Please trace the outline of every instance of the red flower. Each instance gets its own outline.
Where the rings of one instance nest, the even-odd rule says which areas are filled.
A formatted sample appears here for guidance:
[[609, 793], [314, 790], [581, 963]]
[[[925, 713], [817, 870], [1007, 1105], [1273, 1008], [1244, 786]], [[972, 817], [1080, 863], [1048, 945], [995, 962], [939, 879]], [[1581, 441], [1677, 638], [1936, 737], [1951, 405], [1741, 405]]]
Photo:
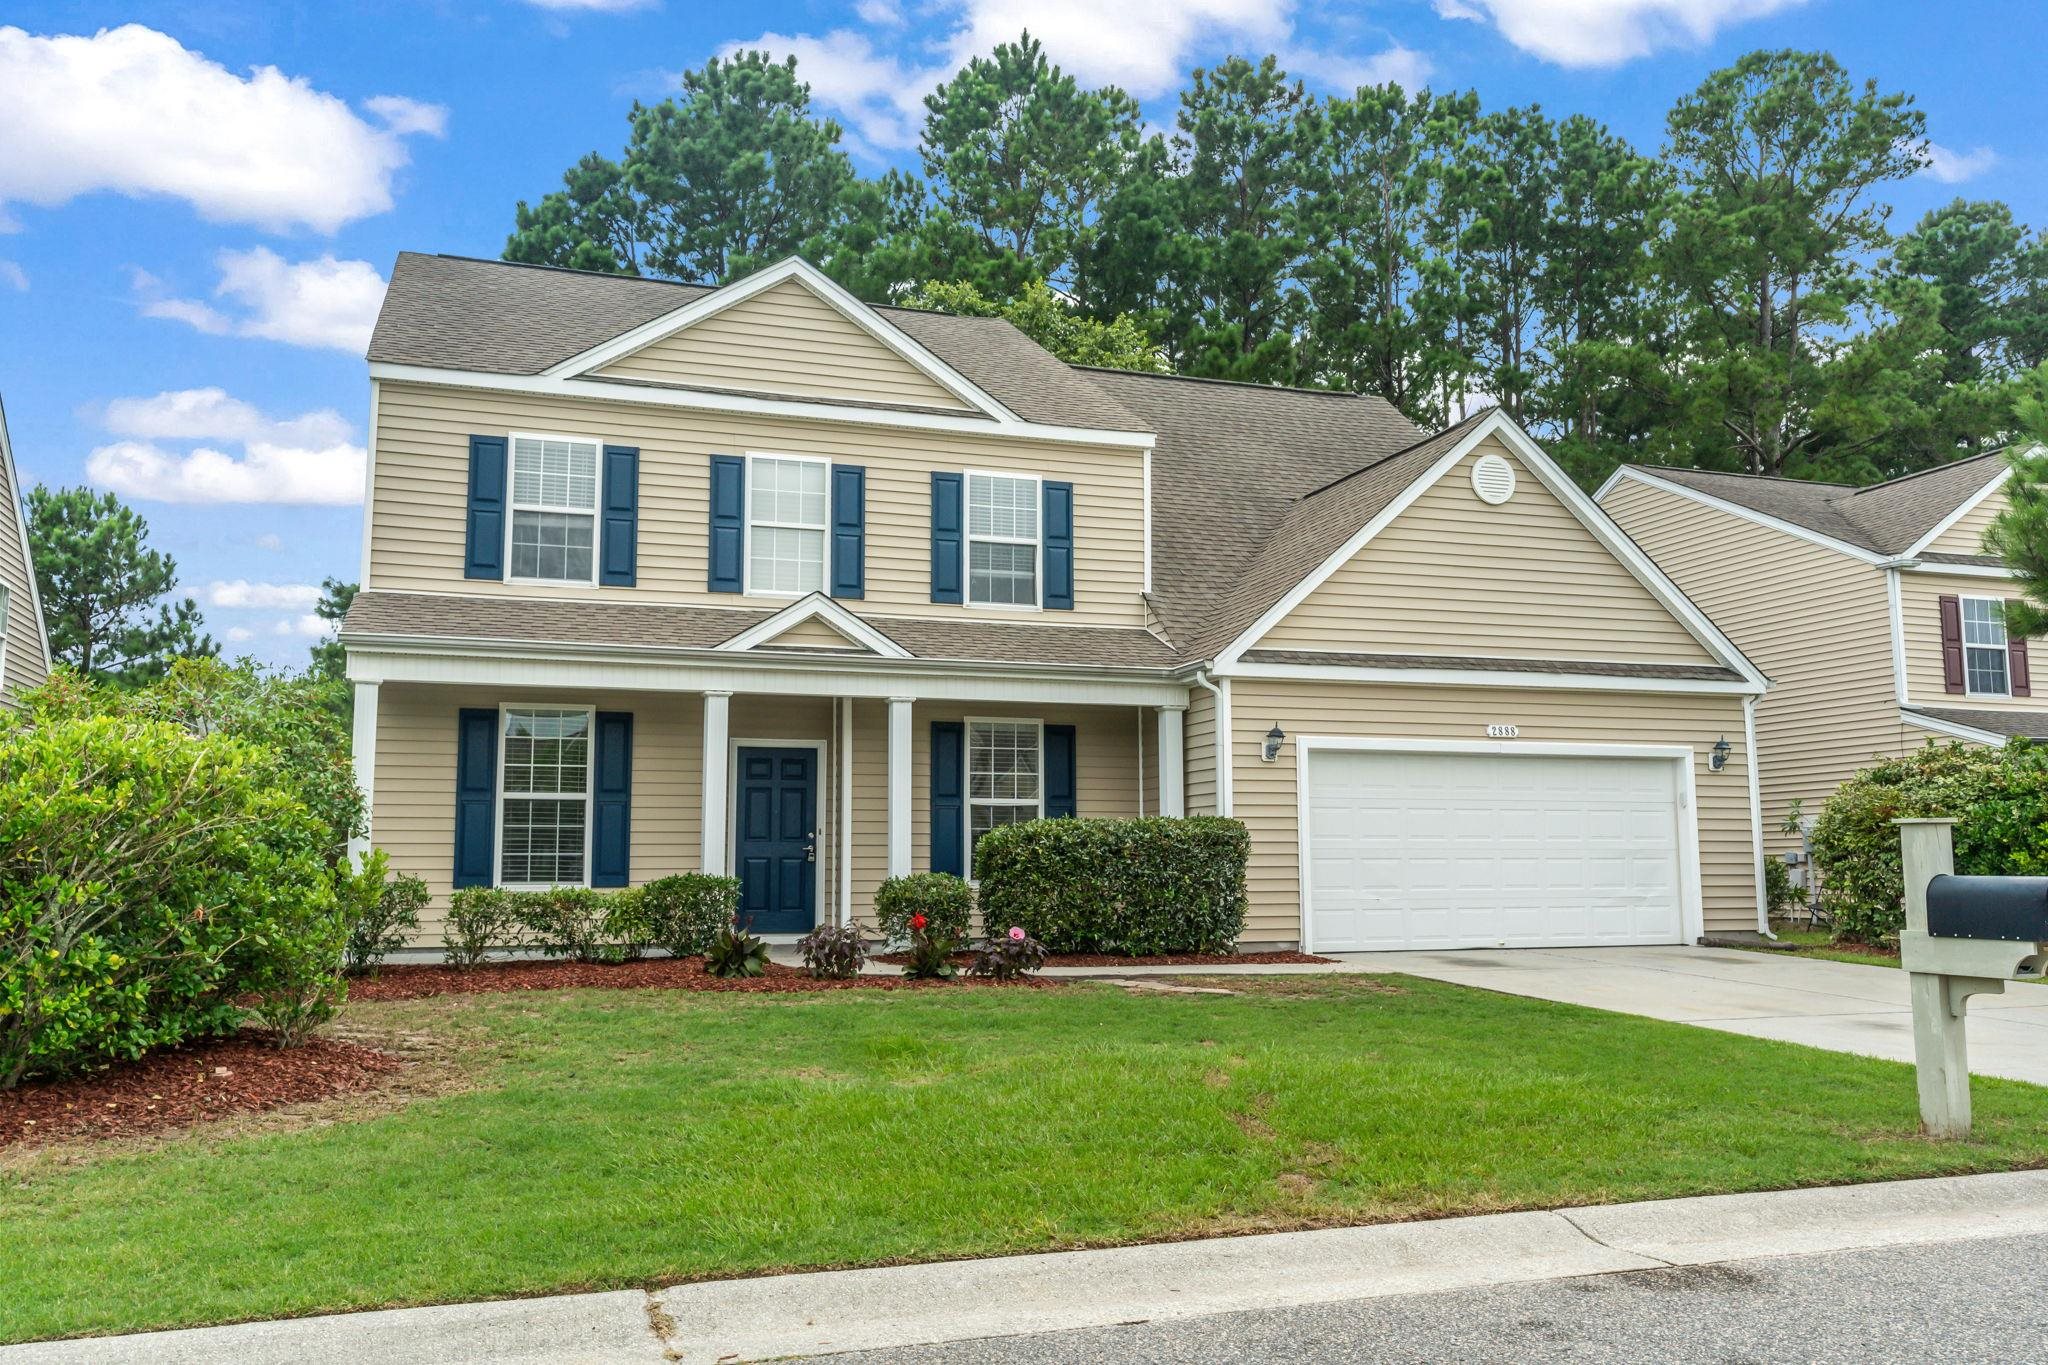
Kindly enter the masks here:
[[926, 927], [928, 922], [926, 917], [921, 913], [916, 913], [911, 917], [910, 924], [913, 930], [921, 931]]

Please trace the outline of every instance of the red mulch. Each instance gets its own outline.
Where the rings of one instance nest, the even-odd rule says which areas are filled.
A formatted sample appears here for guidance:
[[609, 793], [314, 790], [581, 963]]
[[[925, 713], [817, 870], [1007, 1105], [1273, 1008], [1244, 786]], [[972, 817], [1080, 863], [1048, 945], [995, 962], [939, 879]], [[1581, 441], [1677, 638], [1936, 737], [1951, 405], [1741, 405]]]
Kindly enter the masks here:
[[[1189, 966], [1296, 964], [1315, 964], [1332, 963], [1333, 959], [1291, 950], [1235, 954], [1180, 953], [1176, 954], [1129, 956], [1102, 954], [1048, 954], [1044, 965], [1050, 967], [1101, 967], [1166, 965]], [[876, 956], [875, 961], [899, 963], [907, 960], [907, 954], [894, 953]], [[961, 952], [954, 955], [955, 961], [963, 963], [971, 960], [973, 953]]]
[[260, 1032], [245, 1033], [172, 1047], [100, 1070], [58, 1079], [30, 1081], [0, 1095], [0, 1147], [71, 1139], [144, 1135], [233, 1114], [334, 1097], [370, 1088], [404, 1064], [399, 1058], [369, 1047], [320, 1037], [296, 1048], [277, 1048]]
[[[700, 957], [652, 959], [618, 964], [586, 964], [564, 961], [524, 961], [487, 963], [468, 969], [436, 965], [396, 965], [384, 967], [378, 977], [350, 981], [349, 999], [365, 1001], [413, 999], [439, 995], [594, 988], [627, 989], [673, 989], [714, 992], [793, 993], [843, 989], [941, 989], [956, 985], [995, 985], [1000, 983], [962, 976], [953, 982], [909, 979], [898, 976], [866, 976], [843, 979], [815, 979], [803, 970], [776, 963], [769, 964], [763, 977], [721, 978], [707, 972]], [[1052, 982], [1027, 978], [1021, 985], [1052, 986]]]

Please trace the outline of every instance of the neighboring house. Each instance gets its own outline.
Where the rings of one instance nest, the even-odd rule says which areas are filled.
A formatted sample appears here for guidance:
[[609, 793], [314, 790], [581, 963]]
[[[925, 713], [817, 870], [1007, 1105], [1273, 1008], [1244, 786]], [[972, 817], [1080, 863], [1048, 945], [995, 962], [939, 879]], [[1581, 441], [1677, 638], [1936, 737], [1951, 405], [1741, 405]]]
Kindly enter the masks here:
[[868, 921], [882, 879], [927, 868], [971, 875], [973, 841], [992, 826], [1044, 816], [1235, 815], [1251, 829], [1249, 944], [1339, 949], [1670, 942], [1758, 926], [1761, 870], [1746, 715], [1764, 679], [1511, 421], [1493, 412], [1430, 435], [1375, 398], [1071, 367], [1002, 321], [866, 306], [796, 260], [720, 289], [411, 253], [399, 257], [371, 347], [372, 454], [362, 586], [341, 632], [356, 687], [356, 755], [375, 842], [442, 897], [459, 885], [634, 884], [682, 870], [736, 871], [756, 930], [792, 934], [825, 920]]
[[1859, 487], [1681, 469], [1623, 467], [1597, 493], [1601, 506], [1773, 681], [1757, 710], [1767, 846], [1796, 850], [1800, 837], [1781, 828], [1795, 800], [1809, 818], [1840, 783], [1876, 757], [1901, 755], [1939, 737], [1997, 746], [2013, 735], [2048, 737], [2048, 704], [2032, 699], [2027, 641], [2006, 637], [2000, 603], [2019, 594], [2001, 560], [1984, 552], [1981, 536], [2006, 502], [2002, 489], [2010, 469], [2002, 454], [1986, 454], [1884, 483]]
[[21, 691], [43, 682], [49, 671], [49, 645], [33, 568], [21, 489], [6, 422], [4, 403], [0, 403], [0, 494], [15, 513], [0, 525], [0, 705], [13, 706]]

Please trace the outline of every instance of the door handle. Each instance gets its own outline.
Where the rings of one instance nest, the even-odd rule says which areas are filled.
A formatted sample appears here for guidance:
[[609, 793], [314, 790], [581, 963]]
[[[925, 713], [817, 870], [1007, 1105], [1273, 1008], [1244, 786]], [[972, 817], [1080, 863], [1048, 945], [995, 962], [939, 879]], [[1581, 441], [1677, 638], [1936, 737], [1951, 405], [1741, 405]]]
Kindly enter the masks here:
[[815, 863], [817, 859], [817, 847], [815, 837], [807, 838], [804, 847], [804, 855], [806, 863]]

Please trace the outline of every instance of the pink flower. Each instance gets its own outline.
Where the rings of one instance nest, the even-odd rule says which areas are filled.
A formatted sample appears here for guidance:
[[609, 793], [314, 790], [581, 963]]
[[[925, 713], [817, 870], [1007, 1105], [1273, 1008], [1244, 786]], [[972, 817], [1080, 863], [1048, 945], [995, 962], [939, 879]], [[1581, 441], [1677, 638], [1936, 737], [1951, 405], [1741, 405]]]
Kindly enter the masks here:
[[1026, 932], [1020, 927], [1014, 926], [1008, 931], [1009, 937], [1012, 941], [1023, 941], [1026, 937]]

